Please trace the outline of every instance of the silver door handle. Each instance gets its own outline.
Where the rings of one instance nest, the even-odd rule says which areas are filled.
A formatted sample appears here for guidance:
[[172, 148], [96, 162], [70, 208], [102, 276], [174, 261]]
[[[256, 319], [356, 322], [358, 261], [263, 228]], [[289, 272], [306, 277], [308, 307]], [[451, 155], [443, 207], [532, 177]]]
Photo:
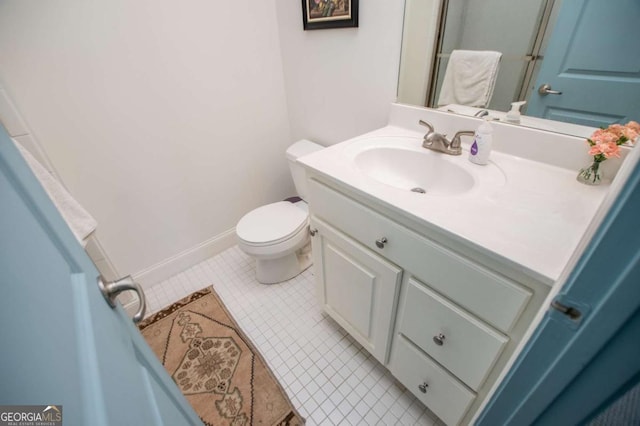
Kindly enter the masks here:
[[562, 95], [561, 91], [552, 90], [552, 87], [548, 84], [544, 83], [546, 84], [543, 84], [539, 87], [538, 92], [540, 95], [545, 96], [550, 94], [555, 95]]
[[116, 281], [104, 283], [102, 277], [98, 277], [98, 285], [104, 298], [113, 309], [117, 305], [115, 304], [117, 295], [124, 291], [131, 290], [137, 293], [139, 304], [138, 310], [132, 319], [134, 323], [140, 322], [144, 317], [146, 310], [146, 301], [144, 292], [140, 285], [133, 281], [132, 276], [127, 276]]

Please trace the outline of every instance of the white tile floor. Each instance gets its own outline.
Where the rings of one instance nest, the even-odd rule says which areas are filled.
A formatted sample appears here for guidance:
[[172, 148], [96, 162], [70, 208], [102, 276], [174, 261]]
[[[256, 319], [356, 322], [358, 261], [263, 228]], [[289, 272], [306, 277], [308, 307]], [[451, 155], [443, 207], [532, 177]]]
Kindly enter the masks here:
[[313, 267], [291, 280], [280, 284], [262, 285], [255, 280], [252, 260], [237, 248], [233, 247], [212, 258], [152, 287], [146, 293], [150, 314], [199, 289], [212, 285], [242, 329], [250, 338], [266, 360], [302, 416], [307, 419], [307, 425], [438, 425], [442, 423], [404, 388], [394, 380], [390, 373], [321, 310], [315, 298]]

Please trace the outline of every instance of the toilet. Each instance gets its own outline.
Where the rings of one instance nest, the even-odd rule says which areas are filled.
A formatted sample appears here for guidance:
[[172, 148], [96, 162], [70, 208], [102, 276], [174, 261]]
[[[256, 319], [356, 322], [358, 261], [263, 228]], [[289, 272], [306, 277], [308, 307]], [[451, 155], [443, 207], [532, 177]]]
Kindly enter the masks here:
[[296, 189], [301, 200], [296, 202], [284, 201], [277, 202], [256, 208], [241, 218], [236, 227], [236, 232], [239, 248], [244, 252], [256, 260], [256, 278], [258, 282], [266, 284], [278, 283], [293, 278], [309, 267], [312, 263], [309, 229], [309, 218], [308, 207], [305, 200], [307, 196], [305, 171], [302, 166], [297, 163], [297, 159], [305, 155], [321, 150], [322, 146], [307, 140], [300, 140], [289, 147], [285, 152]]

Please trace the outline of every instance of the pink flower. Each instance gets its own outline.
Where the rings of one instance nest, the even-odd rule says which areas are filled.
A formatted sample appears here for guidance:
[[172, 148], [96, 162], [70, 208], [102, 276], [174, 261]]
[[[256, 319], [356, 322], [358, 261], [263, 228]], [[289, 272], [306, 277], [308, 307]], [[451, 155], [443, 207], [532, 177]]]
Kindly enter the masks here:
[[623, 136], [624, 136], [629, 140], [631, 144], [634, 144], [636, 140], [640, 134], [640, 124], [634, 121], [631, 121], [625, 125], [622, 131]]
[[603, 149], [602, 150], [603, 154], [606, 158], [615, 157], [620, 158], [620, 149], [618, 144], [614, 142], [607, 144], [603, 145]]
[[597, 144], [616, 142], [620, 137], [614, 133], [609, 131], [609, 129], [597, 129], [592, 135], [590, 140]]
[[606, 129], [604, 130], [618, 137], [619, 139], [622, 135], [623, 137], [623, 132], [625, 128], [623, 125], [617, 124], [612, 124]]
[[619, 145], [623, 144], [629, 140], [632, 145], [640, 136], [640, 124], [634, 121], [630, 121], [625, 125], [613, 124], [605, 129], [597, 129], [586, 142], [590, 145], [589, 155], [595, 156], [594, 160], [599, 162], [612, 157], [620, 157], [620, 150]]
[[632, 143], [634, 143], [635, 139], [640, 135], [640, 132], [632, 128], [626, 127], [623, 131], [623, 135]]
[[620, 157], [620, 149], [616, 142], [601, 143], [597, 143], [596, 145], [593, 145], [589, 151], [589, 155], [593, 155], [594, 156], [602, 154], [605, 158], [616, 157]]
[[636, 131], [636, 132], [640, 133], [640, 124], [634, 121], [631, 121], [627, 123], [626, 127]]
[[600, 145], [596, 145], [598, 144], [591, 146], [590, 150], [588, 152], [589, 155], [593, 155], [594, 156], [600, 154], [601, 154], [600, 147]]

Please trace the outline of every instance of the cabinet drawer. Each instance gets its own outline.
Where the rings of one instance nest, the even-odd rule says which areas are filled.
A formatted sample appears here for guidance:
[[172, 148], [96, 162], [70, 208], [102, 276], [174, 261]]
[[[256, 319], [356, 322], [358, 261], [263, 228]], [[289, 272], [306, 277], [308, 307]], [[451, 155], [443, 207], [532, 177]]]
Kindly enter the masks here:
[[[431, 287], [491, 324], [501, 331], [508, 332], [511, 328], [531, 297], [530, 292], [506, 279], [434, 243], [403, 226], [396, 223], [359, 203], [354, 201], [314, 179], [309, 179], [309, 186], [312, 213], [325, 220], [351, 236], [375, 252], [379, 253], [410, 272]], [[381, 248], [376, 245], [376, 241], [386, 237], [386, 243]]]
[[469, 386], [477, 391], [487, 375], [490, 369], [508, 341], [508, 338], [502, 335], [463, 311], [459, 308], [411, 278], [407, 284], [407, 289], [405, 294], [399, 331]]
[[[475, 398], [475, 394], [458, 381], [400, 335], [394, 341], [391, 365], [391, 372], [422, 402], [442, 420], [448, 425], [454, 425], [458, 424]], [[426, 393], [421, 392], [419, 385], [427, 384]]]

